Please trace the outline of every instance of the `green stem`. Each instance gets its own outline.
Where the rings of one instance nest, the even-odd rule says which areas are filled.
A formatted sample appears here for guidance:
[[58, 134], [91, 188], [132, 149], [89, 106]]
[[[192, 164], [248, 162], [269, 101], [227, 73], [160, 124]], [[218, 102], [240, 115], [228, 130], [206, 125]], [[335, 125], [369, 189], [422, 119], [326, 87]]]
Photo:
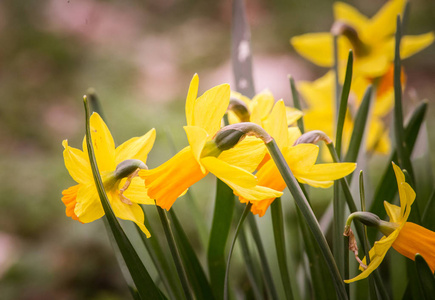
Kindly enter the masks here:
[[230, 264], [232, 255], [234, 248], [235, 242], [237, 239], [238, 234], [241, 229], [241, 227], [246, 217], [250, 211], [252, 205], [250, 202], [245, 208], [241, 217], [237, 225], [231, 245], [230, 250], [228, 256], [226, 268], [224, 290], [224, 300], [228, 300], [229, 298], [229, 276]]
[[[301, 111], [302, 111], [302, 109], [300, 101], [298, 92], [296, 87], [295, 82], [292, 76], [290, 75], [289, 74], [289, 79], [291, 90], [293, 100], [293, 104], [295, 108]], [[303, 115], [297, 122], [299, 128], [301, 132], [301, 134], [303, 134], [305, 130], [304, 127]]]
[[182, 263], [181, 257], [175, 242], [174, 236], [169, 224], [167, 216], [163, 209], [156, 205], [157, 210], [163, 227], [168, 244], [170, 250], [175, 264], [176, 268], [185, 296], [187, 300], [193, 299], [187, 278], [186, 272]]
[[270, 269], [268, 262], [263, 245], [261, 239], [257, 224], [253, 214], [248, 214], [248, 221], [254, 241], [256, 245], [260, 258], [261, 266], [262, 264], [263, 274], [268, 292], [270, 293], [271, 299], [278, 299], [278, 295], [275, 287]]
[[252, 292], [256, 300], [260, 300], [263, 299], [263, 294], [260, 288], [262, 285], [262, 279], [260, 275], [258, 275], [257, 269], [254, 268], [254, 262], [251, 253], [250, 253], [244, 230], [240, 230], [238, 239], [240, 243], [241, 248], [243, 257], [245, 261], [245, 265], [247, 270], [247, 276], [251, 284]]
[[325, 260], [333, 280], [337, 295], [338, 295], [339, 299], [348, 299], [348, 297], [344, 287], [343, 281], [326, 240], [320, 228], [320, 226], [299, 185], [287, 164], [275, 141], [273, 139], [266, 144], [270, 154], [282, 176], [295, 201], [306, 221], [320, 247]]
[[288, 273], [286, 252], [285, 237], [285, 230], [284, 226], [282, 206], [281, 202], [281, 198], [276, 198], [271, 205], [271, 212], [276, 252], [280, 271], [285, 294], [287, 299], [293, 299], [292, 285], [291, 284], [289, 273]]

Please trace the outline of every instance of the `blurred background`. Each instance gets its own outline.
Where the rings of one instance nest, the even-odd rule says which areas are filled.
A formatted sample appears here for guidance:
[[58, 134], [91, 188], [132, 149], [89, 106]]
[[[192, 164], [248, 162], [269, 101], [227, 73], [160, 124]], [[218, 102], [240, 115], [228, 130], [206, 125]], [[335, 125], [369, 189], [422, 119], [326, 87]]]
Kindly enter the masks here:
[[[0, 5], [0, 273], [0, 299], [128, 299], [129, 293], [118, 267], [103, 224], [99, 221], [84, 225], [65, 217], [65, 208], [60, 199], [62, 190], [74, 184], [63, 164], [61, 141], [68, 138], [70, 145], [79, 148], [84, 135], [84, 114], [82, 96], [92, 86], [101, 100], [107, 122], [117, 145], [134, 136], [142, 135], [154, 126], [157, 131], [157, 140], [146, 164], [151, 167], [157, 166], [172, 156], [171, 140], [179, 150], [187, 144], [184, 132], [184, 102], [190, 80], [194, 73], [199, 73], [201, 93], [212, 86], [225, 82], [232, 83], [230, 53], [231, 1], [183, 0], [137, 1], [59, 0], [1, 0]], [[332, 1], [316, 0], [303, 1], [263, 0], [248, 0], [246, 4], [252, 37], [254, 74], [257, 91], [268, 87], [278, 99], [283, 97], [287, 104], [291, 103], [287, 74], [292, 74], [296, 80], [314, 80], [326, 72], [297, 55], [288, 42], [290, 37], [304, 33], [328, 31], [333, 21]], [[408, 78], [406, 108], [411, 108], [418, 100], [429, 99], [428, 129], [435, 127], [435, 46], [433, 45], [403, 62]], [[435, 29], [435, 2], [430, 0], [412, 0], [407, 34], [421, 34]], [[206, 220], [210, 220], [214, 179], [210, 176], [192, 189]], [[348, 1], [363, 13], [371, 17], [385, 2], [372, 0], [363, 2]], [[190, 217], [188, 209], [180, 199], [174, 206], [182, 220]], [[428, 130], [430, 149], [434, 149], [435, 131]], [[148, 211], [152, 219], [156, 209], [149, 207]], [[430, 164], [435, 166], [434, 155]]]

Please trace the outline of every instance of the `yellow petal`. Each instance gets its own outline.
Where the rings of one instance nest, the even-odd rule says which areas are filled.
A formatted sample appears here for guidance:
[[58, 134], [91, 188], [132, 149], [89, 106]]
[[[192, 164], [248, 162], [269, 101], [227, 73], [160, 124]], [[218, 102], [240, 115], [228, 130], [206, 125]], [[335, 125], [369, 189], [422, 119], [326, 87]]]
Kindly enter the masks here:
[[273, 96], [271, 92], [268, 90], [264, 90], [253, 98], [251, 102], [251, 112], [250, 121], [257, 124], [261, 126], [262, 125], [262, 121], [267, 117], [272, 108], [275, 101]]
[[390, 36], [394, 34], [396, 30], [396, 19], [398, 14], [402, 15], [404, 8], [405, 4], [405, 0], [390, 0], [384, 5], [370, 21], [368, 26], [365, 29], [362, 34], [362, 38], [366, 41], [370, 40], [374, 46], [385, 38]]
[[199, 83], [199, 78], [197, 74], [194, 74], [194, 75], [190, 83], [189, 89], [187, 94], [185, 108], [187, 125], [193, 125], [194, 121], [193, 119], [194, 109], [194, 105], [197, 98], [198, 87]]
[[65, 165], [69, 173], [74, 180], [79, 183], [87, 183], [93, 179], [88, 157], [81, 150], [68, 146], [68, 140], [63, 140], [62, 144], [64, 148], [63, 154]]
[[309, 33], [298, 36], [292, 38], [290, 42], [297, 52], [301, 55], [307, 59], [320, 66], [327, 67], [331, 67], [333, 64], [333, 58], [332, 45], [333, 41], [331, 33]]
[[80, 220], [80, 221], [84, 223], [88, 223], [96, 220], [100, 218], [104, 215], [104, 211], [95, 186], [94, 183], [86, 185], [82, 185], [79, 189], [77, 193], [76, 204], [74, 212]]
[[127, 159], [138, 159], [145, 163], [147, 159], [147, 156], [151, 149], [154, 143], [156, 135], [155, 129], [151, 129], [148, 133], [140, 137], [135, 137], [130, 139], [122, 144], [116, 148], [115, 155], [115, 164], [117, 165], [121, 162]]
[[401, 209], [400, 207], [390, 203], [386, 201], [384, 201], [384, 207], [388, 216], [389, 216], [390, 220], [390, 222], [395, 223], [399, 223], [402, 217]]
[[334, 19], [337, 20], [343, 21], [347, 24], [351, 26], [358, 32], [364, 29], [368, 24], [368, 18], [360, 13], [360, 12], [353, 7], [345, 3], [341, 2], [335, 2], [333, 5], [334, 15]]
[[257, 186], [257, 181], [255, 176], [248, 172], [240, 168], [231, 165], [214, 157], [206, 157], [201, 160], [208, 170], [232, 188], [236, 194], [250, 201], [260, 200], [273, 197], [274, 198], [281, 196], [283, 193], [261, 186]]
[[[90, 128], [92, 141], [95, 155], [98, 166], [100, 172], [107, 171], [111, 171], [115, 170], [116, 166], [115, 161], [115, 147], [113, 139], [111, 134], [109, 130], [104, 122], [98, 114], [94, 112], [90, 118]], [[83, 144], [83, 148], [86, 155], [88, 155], [86, 143], [86, 139], [84, 139]]]
[[287, 123], [286, 114], [285, 104], [284, 104], [283, 100], [279, 100], [273, 107], [272, 111], [264, 122], [263, 126], [266, 131], [274, 138], [278, 145], [280, 149], [290, 145], [289, 144], [288, 127]]
[[229, 150], [224, 151], [219, 155], [219, 159], [226, 162], [231, 165], [241, 168], [250, 172], [254, 172], [264, 157], [267, 152], [266, 148], [263, 141], [255, 137], [249, 136], [242, 141], [238, 143], [235, 147]]
[[196, 126], [184, 126], [184, 129], [186, 133], [192, 152], [195, 159], [200, 166], [203, 173], [207, 172], [201, 163], [200, 160], [201, 153], [204, 147], [206, 142], [207, 142], [208, 134], [203, 128]]
[[323, 110], [332, 111], [333, 105], [333, 99], [335, 91], [334, 86], [334, 73], [330, 71], [323, 76], [316, 80], [312, 82], [308, 82], [304, 81], [299, 82], [298, 87], [299, 91], [308, 105], [310, 107], [314, 107], [319, 110]]
[[313, 180], [322, 181], [332, 180], [333, 181], [344, 177], [348, 175], [354, 171], [356, 167], [356, 163], [326, 163], [324, 164], [315, 164], [305, 172], [305, 177]]
[[151, 236], [144, 224], [144, 214], [141, 208], [138, 204], [134, 203], [132, 204], [128, 204], [124, 203], [118, 199], [111, 202], [112, 209], [117, 217], [126, 220], [132, 221], [136, 223], [143, 232], [148, 238]]
[[[123, 193], [126, 198], [135, 203], [151, 205], [154, 205], [154, 200], [149, 197], [144, 182], [141, 178], [137, 177], [134, 177], [126, 191]], [[124, 186], [126, 179], [122, 179], [119, 185], [119, 188], [122, 188]]]
[[[387, 237], [383, 237], [380, 241], [375, 242], [374, 247], [369, 251], [370, 259], [370, 263], [364, 271], [360, 274], [352, 279], [348, 280], [344, 280], [345, 283], [349, 283], [366, 278], [380, 265], [387, 252], [396, 239], [398, 234], [398, 230], [396, 230]], [[364, 258], [363, 263], [367, 260]]]
[[[332, 49], [333, 45], [333, 38], [331, 34], [326, 32], [324, 33], [309, 33], [294, 37], [290, 41], [290, 42], [298, 53], [302, 56], [314, 63], [320, 66], [325, 67], [331, 67], [333, 64], [333, 53]], [[340, 36], [338, 39], [338, 52], [339, 60], [346, 64], [349, 49], [352, 49], [352, 46], [346, 37]]]
[[221, 124], [221, 120], [226, 111], [229, 104], [230, 94], [230, 88], [228, 84], [223, 84], [212, 88], [207, 91], [200, 97], [196, 100], [193, 109], [193, 116], [191, 124], [187, 125], [202, 127], [209, 135], [214, 135], [219, 129]]
[[169, 160], [155, 169], [147, 170], [141, 170], [138, 175], [145, 181], [145, 185], [148, 189], [147, 192], [150, 198], [155, 199], [157, 204], [164, 209], [169, 210], [177, 198], [193, 184], [206, 176], [201, 170], [199, 165], [194, 157], [190, 147], [186, 147]]
[[298, 144], [298, 145], [282, 149], [282, 152], [290, 168], [296, 177], [296, 174], [302, 173], [308, 168], [312, 167], [316, 162], [319, 151], [319, 146], [312, 144]]
[[289, 126], [293, 124], [303, 116], [302, 110], [301, 112], [300, 110], [290, 107], [286, 107], [286, 113], [287, 125]]
[[387, 72], [390, 66], [390, 61], [388, 53], [383, 52], [379, 51], [379, 52], [366, 56], [359, 58], [355, 61], [355, 74], [366, 76], [372, 78], [381, 76]]
[[296, 141], [301, 135], [301, 132], [298, 127], [289, 127], [288, 130], [289, 141], [289, 145], [293, 145]]
[[433, 32], [429, 32], [429, 33], [418, 35], [410, 36], [406, 36], [402, 37], [401, 44], [401, 58], [404, 59], [409, 57], [422, 50], [432, 44], [434, 40], [435, 36]]

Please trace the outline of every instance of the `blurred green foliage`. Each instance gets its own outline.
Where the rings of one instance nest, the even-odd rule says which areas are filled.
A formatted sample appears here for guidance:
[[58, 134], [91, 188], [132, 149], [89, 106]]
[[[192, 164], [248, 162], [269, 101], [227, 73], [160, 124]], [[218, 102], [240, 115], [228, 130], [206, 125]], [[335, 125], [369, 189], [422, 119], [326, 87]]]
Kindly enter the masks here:
[[[162, 1], [34, 0], [29, 1], [3, 0], [0, 4], [0, 181], [0, 286], [3, 299], [124, 299], [129, 293], [119, 271], [101, 221], [84, 225], [66, 218], [60, 192], [72, 183], [63, 165], [61, 141], [68, 138], [72, 146], [80, 148], [84, 133], [84, 116], [81, 98], [90, 85], [95, 88], [101, 100], [108, 124], [118, 145], [132, 136], [141, 135], [154, 126], [157, 130], [157, 141], [147, 163], [154, 168], [172, 155], [166, 132], [170, 132], [178, 149], [186, 145], [184, 130], [184, 100], [189, 80], [196, 71], [205, 80], [201, 90], [231, 79], [222, 69], [229, 71], [231, 1], [168, 0]], [[328, 29], [332, 22], [332, 1], [313, 0], [309, 1], [247, 1], [248, 17], [251, 27], [254, 55], [254, 69], [257, 54], [269, 57], [282, 56], [296, 56], [288, 41], [291, 36]], [[435, 46], [404, 62], [411, 94], [418, 100], [425, 98], [433, 101], [435, 93]], [[408, 33], [421, 33], [435, 28], [435, 1], [412, 1]], [[201, 199], [210, 199], [213, 192], [209, 187], [214, 180], [210, 178], [192, 190]], [[374, 13], [383, 3], [350, 1], [366, 14]], [[181, 200], [174, 205], [181, 220], [189, 218], [189, 212]], [[206, 215], [210, 215], [212, 208], [210, 203], [201, 202], [200, 209]], [[309, 71], [313, 79], [326, 71], [315, 67]], [[316, 205], [320, 215], [327, 205], [324, 201]], [[435, 132], [428, 131], [433, 149]], [[434, 128], [435, 120], [429, 116], [429, 128]], [[313, 68], [312, 64], [299, 59], [306, 68]], [[286, 70], [297, 77], [297, 70]], [[155, 208], [149, 210], [153, 220]], [[431, 104], [429, 114], [435, 115]]]

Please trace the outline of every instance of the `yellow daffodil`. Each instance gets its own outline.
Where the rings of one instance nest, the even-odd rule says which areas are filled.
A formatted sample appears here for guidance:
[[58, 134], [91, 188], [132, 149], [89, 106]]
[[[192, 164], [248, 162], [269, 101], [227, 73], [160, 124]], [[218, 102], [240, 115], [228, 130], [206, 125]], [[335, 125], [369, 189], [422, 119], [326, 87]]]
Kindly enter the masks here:
[[[421, 226], [411, 222], [407, 222], [411, 210], [411, 206], [414, 201], [416, 194], [409, 184], [405, 182], [405, 176], [399, 167], [393, 163], [393, 166], [398, 186], [400, 202], [400, 207], [389, 203], [385, 201], [384, 205], [390, 220], [389, 222], [380, 221], [381, 225], [377, 226], [385, 236], [375, 243], [373, 247], [369, 252], [370, 258], [370, 263], [366, 268], [360, 267], [362, 273], [350, 280], [344, 280], [348, 283], [363, 279], [367, 277], [380, 265], [388, 250], [392, 247], [401, 254], [413, 260], [414, 260], [417, 253], [423, 256], [433, 272], [435, 269], [435, 252], [432, 250], [435, 249], [435, 232], [429, 230]], [[361, 263], [365, 264], [365, 257]]]
[[[335, 135], [335, 110], [334, 89], [334, 72], [328, 72], [327, 74], [313, 82], [300, 82], [298, 87], [301, 94], [308, 105], [308, 109], [305, 112], [304, 120], [307, 130], [321, 130], [331, 137]], [[384, 91], [378, 96], [373, 108], [368, 129], [366, 145], [367, 150], [385, 154], [390, 151], [390, 140], [381, 118], [387, 114], [392, 107], [392, 90], [385, 95]], [[346, 116], [343, 131], [343, 145], [348, 146], [353, 128], [353, 117], [356, 113], [361, 101], [364, 91], [367, 86], [367, 81], [359, 77], [354, 80], [355, 84], [352, 82], [352, 88], [349, 99], [349, 110]]]
[[[96, 159], [111, 207], [117, 217], [135, 222], [149, 238], [150, 234], [144, 225], [144, 214], [139, 204], [155, 204], [148, 196], [142, 180], [137, 175], [138, 168], [145, 168], [147, 156], [153, 145], [155, 138], [155, 130], [153, 129], [141, 137], [132, 138], [116, 148], [112, 136], [105, 123], [97, 113], [93, 113], [90, 118], [91, 136]], [[78, 184], [64, 190], [62, 200], [66, 207], [66, 215], [83, 223], [88, 223], [98, 219], [104, 215], [104, 211], [96, 189], [87, 150], [86, 139], [83, 143], [83, 151], [69, 146], [65, 139], [62, 144], [64, 148], [63, 154], [66, 168], [71, 176]]]
[[[246, 113], [241, 114], [235, 109], [227, 111], [228, 113], [230, 124], [241, 122], [251, 122], [262, 126], [262, 123], [268, 116], [270, 114], [275, 102], [274, 96], [270, 91], [266, 89], [261, 92], [253, 97], [252, 100], [245, 96], [239, 93], [231, 91], [231, 99], [235, 99], [241, 101], [244, 105], [246, 109]], [[297, 109], [290, 107], [286, 106], [286, 113], [287, 121], [288, 125], [295, 123], [298, 119], [302, 117], [303, 113]], [[235, 106], [230, 103], [230, 108]]]
[[[394, 34], [396, 30], [396, 18], [398, 14], [402, 14], [406, 0], [390, 0], [384, 5], [374, 17], [370, 19], [358, 12], [354, 7], [342, 2], [336, 2], [333, 7], [335, 22], [333, 29], [340, 35], [338, 39], [338, 48], [339, 64], [341, 71], [345, 66], [349, 49], [353, 49], [354, 57], [354, 74], [358, 76], [363, 76], [369, 78], [376, 78], [385, 74], [388, 70], [394, 58], [394, 46], [395, 42]], [[325, 33], [311, 33], [293, 37], [290, 41], [296, 51], [309, 60], [318, 65], [325, 67], [331, 67], [333, 64], [333, 37], [331, 33], [323, 32]], [[404, 59], [420, 51], [430, 45], [434, 39], [434, 34], [432, 32], [415, 36], [403, 36], [401, 43], [401, 58]]]
[[230, 97], [230, 88], [228, 84], [223, 84], [210, 89], [197, 99], [198, 83], [198, 76], [195, 75], [190, 84], [185, 106], [187, 124], [184, 128], [190, 145], [179, 152], [169, 160], [157, 168], [149, 170], [141, 170], [139, 174], [144, 180], [150, 197], [156, 200], [157, 205], [165, 209], [169, 210], [177, 198], [185, 192], [190, 186], [204, 177], [210, 172], [231, 187], [236, 194], [242, 195], [251, 201], [255, 201], [270, 197], [277, 197], [283, 193], [265, 187], [259, 186], [256, 178], [252, 173], [264, 157], [264, 148], [261, 140], [250, 137], [245, 139], [232, 149], [225, 151], [218, 151], [212, 139], [220, 127], [222, 118], [228, 108]]
[[[325, 188], [332, 185], [333, 181], [343, 177], [353, 172], [356, 167], [356, 163], [338, 163], [316, 164], [319, 148], [316, 144], [301, 144], [293, 146], [294, 143], [302, 133], [295, 127], [288, 128], [284, 102], [280, 100], [275, 105], [271, 113], [264, 122], [264, 128], [275, 140], [291, 170], [298, 181], [302, 183], [306, 183], [314, 187], [320, 187]], [[285, 189], [286, 185], [277, 168], [273, 160], [270, 159], [263, 163], [256, 174], [258, 178], [258, 184], [275, 190], [282, 191]], [[252, 207], [251, 211], [259, 216], [263, 216], [269, 206], [276, 197], [270, 197], [260, 201], [252, 202]], [[240, 202], [249, 202], [249, 200], [240, 195]]]

